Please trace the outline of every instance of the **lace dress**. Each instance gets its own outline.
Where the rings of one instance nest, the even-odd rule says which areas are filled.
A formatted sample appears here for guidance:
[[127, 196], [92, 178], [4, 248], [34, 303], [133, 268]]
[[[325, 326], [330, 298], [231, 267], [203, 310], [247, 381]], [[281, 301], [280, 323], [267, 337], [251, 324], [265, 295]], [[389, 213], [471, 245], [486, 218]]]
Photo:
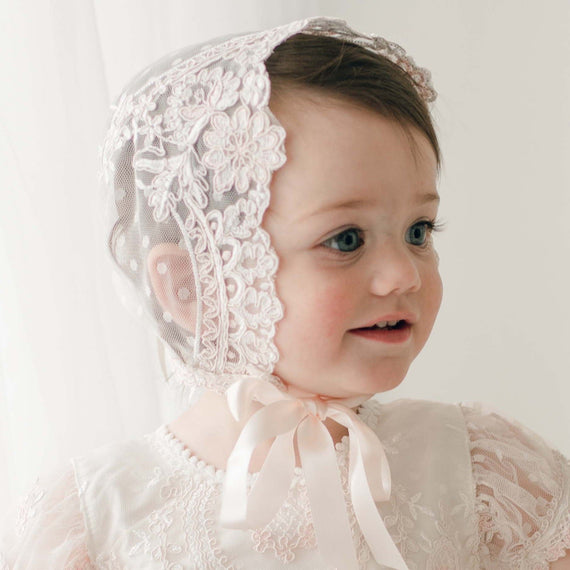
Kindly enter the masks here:
[[[50, 483], [37, 486], [26, 499], [0, 550], [0, 569], [171, 569], [325, 569], [319, 556], [301, 468], [297, 470], [286, 501], [267, 527], [245, 531], [220, 528], [217, 520], [224, 473], [201, 462], [163, 426], [140, 440], [111, 444], [72, 461], [63, 474]], [[376, 431], [385, 448], [392, 475], [391, 501], [377, 504], [385, 523], [410, 569], [444, 570], [457, 569], [546, 569], [570, 547], [570, 462], [530, 430], [478, 404], [448, 404], [417, 400], [399, 400], [388, 404], [369, 401], [360, 408], [361, 418]], [[377, 568], [355, 523], [352, 531], [362, 569]], [[347, 470], [347, 439], [337, 445], [337, 456], [346, 484]]]

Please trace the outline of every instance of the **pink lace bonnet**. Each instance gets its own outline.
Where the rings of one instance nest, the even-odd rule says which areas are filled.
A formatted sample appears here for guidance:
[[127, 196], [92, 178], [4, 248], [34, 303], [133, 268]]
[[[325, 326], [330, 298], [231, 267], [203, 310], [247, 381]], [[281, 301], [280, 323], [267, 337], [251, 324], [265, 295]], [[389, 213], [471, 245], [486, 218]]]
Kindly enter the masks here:
[[[138, 315], [142, 315], [164, 342], [178, 368], [176, 382], [193, 387], [201, 387], [223, 392], [239, 376], [262, 376], [278, 384], [271, 374], [279, 356], [274, 342], [275, 326], [284, 314], [273, 284], [279, 261], [260, 222], [269, 203], [271, 174], [286, 161], [284, 149], [285, 132], [268, 107], [271, 85], [264, 63], [276, 46], [297, 32], [334, 37], [360, 45], [391, 60], [409, 73], [421, 97], [428, 103], [436, 99], [428, 71], [417, 67], [400, 46], [379, 37], [357, 33], [340, 20], [315, 17], [265, 31], [219, 39], [170, 54], [141, 72], [129, 83], [113, 107], [111, 123], [102, 148], [102, 176], [106, 189], [110, 231], [109, 250], [131, 297], [136, 299]], [[154, 245], [170, 242], [177, 253], [156, 260], [150, 254]], [[154, 262], [160, 282], [153, 282], [147, 266]], [[176, 312], [164, 310], [165, 299], [178, 308]]]

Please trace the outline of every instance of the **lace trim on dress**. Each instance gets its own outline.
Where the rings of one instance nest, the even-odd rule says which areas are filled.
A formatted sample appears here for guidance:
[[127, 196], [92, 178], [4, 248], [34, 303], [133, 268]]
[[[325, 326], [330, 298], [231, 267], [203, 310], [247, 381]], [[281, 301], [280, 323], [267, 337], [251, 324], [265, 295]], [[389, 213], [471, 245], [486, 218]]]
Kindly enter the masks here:
[[[190, 449], [169, 430], [167, 425], [165, 424], [158, 428], [155, 432], [146, 436], [147, 441], [164, 457], [168, 459], [171, 465], [175, 465], [176, 469], [187, 470], [191, 466], [193, 471], [197, 469], [217, 482], [222, 482], [225, 475], [225, 470], [209, 464], [195, 456]], [[343, 436], [340, 442], [335, 444], [335, 448], [337, 452], [337, 456], [345, 456], [348, 452], [348, 436]], [[249, 482], [253, 483], [258, 473], [248, 473]], [[303, 473], [301, 468], [295, 466], [295, 475], [299, 476]]]
[[561, 557], [570, 546], [570, 462], [556, 450], [550, 448], [539, 436], [514, 420], [508, 420], [490, 408], [479, 404], [460, 405], [464, 415], [469, 435], [476, 489], [476, 509], [479, 515], [480, 547], [481, 560], [486, 562], [486, 566], [495, 570], [516, 568], [538, 570], [548, 570], [549, 563]]
[[[313, 550], [318, 548], [302, 468], [296, 467], [293, 480], [286, 500], [271, 521], [263, 528], [249, 530], [252, 549], [256, 552], [272, 554], [275, 558], [285, 564], [292, 563], [296, 558], [296, 553], [303, 550]], [[178, 473], [185, 473], [187, 477], [206, 477], [214, 487], [216, 498], [220, 498], [225, 470], [213, 467], [198, 458], [164, 425], [146, 438], [152, 446]], [[348, 486], [348, 439], [346, 435], [335, 446], [345, 492], [346, 504], [349, 509], [351, 526], [353, 530], [353, 538], [357, 547], [359, 561], [363, 566], [370, 558], [370, 553], [365, 540], [356, 524], [356, 517], [349, 499]], [[212, 509], [209, 514], [203, 513], [197, 514], [210, 529], [215, 525], [214, 513]], [[250, 473], [248, 477], [249, 486], [254, 483], [258, 473]], [[212, 533], [210, 545], [219, 544]], [[219, 568], [231, 568], [220, 564]], [[373, 411], [368, 417], [374, 418]], [[163, 487], [160, 494], [166, 493]], [[366, 408], [362, 407], [359, 412]]]

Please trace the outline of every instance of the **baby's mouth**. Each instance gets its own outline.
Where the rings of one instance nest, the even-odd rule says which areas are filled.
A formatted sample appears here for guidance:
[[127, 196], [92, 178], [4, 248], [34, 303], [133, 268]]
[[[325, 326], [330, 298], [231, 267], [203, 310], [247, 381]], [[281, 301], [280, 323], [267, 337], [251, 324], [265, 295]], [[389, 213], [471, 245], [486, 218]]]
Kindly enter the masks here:
[[404, 319], [390, 321], [381, 321], [370, 326], [352, 329], [348, 332], [370, 340], [392, 344], [397, 344], [405, 342], [411, 336], [411, 323]]
[[383, 321], [375, 324], [369, 327], [363, 327], [359, 329], [352, 329], [355, 330], [373, 330], [377, 329], [384, 330], [396, 330], [400, 329], [404, 327], [408, 324], [406, 320], [402, 319], [403, 320], [391, 321]]

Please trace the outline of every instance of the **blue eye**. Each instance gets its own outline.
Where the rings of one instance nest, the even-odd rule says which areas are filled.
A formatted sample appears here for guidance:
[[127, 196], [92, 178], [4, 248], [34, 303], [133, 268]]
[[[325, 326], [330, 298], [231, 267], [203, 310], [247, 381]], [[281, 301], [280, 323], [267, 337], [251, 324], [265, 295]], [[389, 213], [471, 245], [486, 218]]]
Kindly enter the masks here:
[[364, 241], [362, 238], [362, 231], [356, 228], [349, 228], [324, 241], [323, 245], [329, 248], [337, 250], [340, 252], [347, 253], [354, 251], [363, 245]]
[[406, 234], [406, 241], [410, 244], [416, 246], [426, 246], [430, 234], [434, 229], [434, 223], [430, 221], [424, 221], [426, 220], [413, 224], [407, 231]]

